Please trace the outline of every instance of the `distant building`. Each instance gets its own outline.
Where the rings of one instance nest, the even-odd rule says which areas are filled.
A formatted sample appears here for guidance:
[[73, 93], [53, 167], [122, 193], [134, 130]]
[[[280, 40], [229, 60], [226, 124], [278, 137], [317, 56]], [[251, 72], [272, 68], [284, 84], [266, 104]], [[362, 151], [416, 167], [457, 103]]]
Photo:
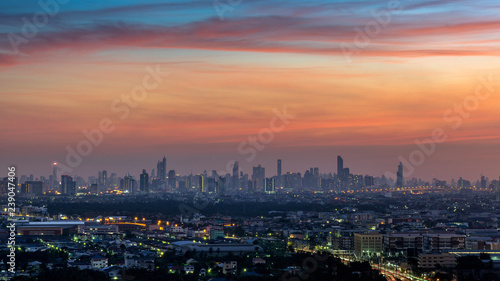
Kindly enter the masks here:
[[149, 186], [149, 174], [145, 171], [147, 170], [143, 169], [142, 173], [140, 176], [140, 191], [143, 192], [148, 192], [150, 191]]
[[91, 257], [91, 264], [92, 268], [98, 269], [102, 269], [108, 266], [108, 259], [100, 255], [95, 255]]
[[223, 265], [223, 274], [236, 274], [237, 272], [237, 261], [231, 261], [229, 262], [224, 262]]
[[107, 189], [109, 184], [108, 181], [107, 171], [106, 170], [102, 170], [104, 171], [98, 173], [98, 186], [101, 191]]
[[43, 195], [43, 182], [41, 181], [26, 181], [25, 183], [21, 185], [21, 193], [23, 194], [30, 195], [34, 195], [39, 196]]
[[282, 170], [282, 161], [283, 160], [279, 159], [277, 161], [277, 180], [278, 180], [276, 184], [279, 186], [283, 185], [282, 184], [281, 182]]
[[[8, 193], [13, 190], [15, 190], [17, 193], [18, 183], [18, 178], [16, 177], [14, 177], [13, 181], [9, 181], [9, 177], [5, 177], [1, 180], [0, 181], [0, 194], [3, 195]], [[10, 186], [9, 184], [10, 183]]]
[[275, 193], [275, 182], [274, 178], [266, 178], [265, 180], [264, 189], [265, 193], [270, 194]]
[[57, 189], [59, 187], [59, 183], [57, 181], [57, 172], [58, 166], [56, 162], [55, 161], [52, 165], [53, 174], [52, 175], [52, 186], [50, 187]]
[[400, 188], [404, 186], [403, 169], [403, 164], [400, 162], [398, 166], [397, 176], [396, 187]]
[[236, 160], [233, 166], [232, 177], [232, 188], [235, 190], [239, 190], [240, 186], [239, 173], [239, 162], [237, 161]]
[[177, 248], [184, 253], [188, 251], [200, 253], [201, 252], [213, 253], [217, 253], [221, 255], [228, 255], [230, 252], [234, 255], [246, 254], [247, 253], [262, 252], [263, 248], [259, 245], [247, 244], [236, 244], [232, 243], [228, 244], [207, 244], [195, 242], [185, 241], [177, 241], [170, 244], [175, 248]]
[[423, 235], [419, 233], [394, 233], [390, 234], [383, 234], [383, 248], [384, 252], [396, 252], [407, 251], [411, 249], [420, 252], [423, 250]]
[[450, 250], [465, 249], [465, 240], [466, 236], [452, 233], [440, 233], [438, 234], [424, 234], [423, 237], [424, 249], [428, 251], [435, 251]]
[[88, 224], [83, 225], [78, 225], [78, 234], [85, 234], [106, 235], [115, 234], [119, 233], [119, 230], [118, 225], [110, 224], [104, 224], [104, 225], [96, 223]]
[[167, 174], [166, 165], [166, 157], [164, 156], [162, 160], [157, 162], [157, 176], [160, 180], [160, 182], [165, 182]]
[[61, 193], [65, 195], [71, 195], [71, 196], [76, 194], [76, 182], [74, 182], [72, 177], [67, 175], [62, 175], [61, 178]]
[[382, 235], [377, 233], [378, 234], [374, 234], [354, 233], [354, 248], [356, 255], [360, 257], [365, 256], [377, 255], [382, 253]]
[[435, 267], [439, 265], [441, 267], [448, 268], [452, 268], [456, 266], [456, 256], [450, 253], [428, 253], [426, 254], [420, 254], [418, 257], [418, 264], [420, 268], [427, 269], [432, 269], [437, 268]]
[[254, 188], [254, 192], [262, 192], [264, 191], [263, 186], [264, 188], [265, 170], [266, 169], [259, 164], [257, 167], [253, 167], [252, 180]]
[[120, 190], [125, 191], [123, 192], [135, 193], [137, 190], [137, 183], [133, 176], [129, 176], [131, 175], [128, 173], [127, 174], [124, 178], [120, 180]]
[[40, 222], [18, 221], [16, 222], [17, 228], [17, 235], [42, 236], [53, 236], [62, 235], [64, 230], [68, 233], [72, 233], [76, 234], [79, 225], [84, 225], [84, 221], [69, 221], [66, 220], [62, 221], [54, 221]]
[[175, 190], [176, 188], [176, 175], [175, 170], [170, 170], [168, 173], [168, 185], [171, 190]]
[[225, 237], [224, 235], [224, 231], [222, 230], [215, 229], [211, 229], [209, 232], [209, 237], [211, 240], [215, 240], [219, 238], [219, 237], [223, 238]]

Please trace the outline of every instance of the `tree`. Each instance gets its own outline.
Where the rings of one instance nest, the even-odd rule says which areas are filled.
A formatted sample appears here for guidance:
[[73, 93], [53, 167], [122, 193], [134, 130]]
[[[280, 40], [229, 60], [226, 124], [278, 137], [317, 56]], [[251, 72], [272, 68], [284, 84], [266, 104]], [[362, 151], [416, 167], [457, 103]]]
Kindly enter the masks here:
[[483, 263], [479, 257], [477, 256], [472, 256], [468, 255], [470, 256], [463, 256], [458, 258], [457, 261], [457, 268], [460, 269], [480, 269], [484, 267]]
[[245, 236], [245, 231], [243, 227], [239, 226], [237, 226], [234, 231], [234, 235], [238, 237], [242, 237]]

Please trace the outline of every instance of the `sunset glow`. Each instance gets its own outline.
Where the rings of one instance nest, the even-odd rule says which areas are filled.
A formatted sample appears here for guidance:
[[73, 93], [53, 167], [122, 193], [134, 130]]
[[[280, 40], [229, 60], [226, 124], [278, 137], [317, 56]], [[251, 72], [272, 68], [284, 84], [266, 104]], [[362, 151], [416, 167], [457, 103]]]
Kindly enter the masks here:
[[[34, 1], [29, 4], [11, 0], [2, 4], [0, 51], [0, 126], [4, 132], [0, 141], [2, 166], [17, 164], [21, 173], [51, 174], [50, 164], [65, 164], [69, 147], [76, 150], [79, 142], [86, 139], [85, 133], [105, 127], [110, 130], [72, 172], [87, 176], [109, 165], [122, 174], [128, 171], [138, 172], [166, 154], [168, 165], [183, 173], [201, 172], [205, 169], [224, 170], [229, 160], [238, 160], [243, 170], [249, 172], [252, 166], [272, 164], [279, 158], [284, 160], [284, 170], [304, 170], [316, 164], [325, 173], [336, 168], [336, 155], [343, 155], [359, 173], [382, 174], [388, 170], [394, 172], [401, 156], [406, 158], [418, 147], [416, 143], [431, 138], [435, 129], [440, 127], [446, 138], [413, 174], [431, 180], [437, 167], [441, 178], [497, 176], [500, 151], [499, 114], [500, 94], [500, 6], [494, 1], [371, 1], [371, 6], [357, 1], [243, 1], [220, 16], [211, 1], [72, 1], [58, 6], [58, 12], [47, 16], [47, 24], [38, 27], [33, 37], [19, 42], [12, 34], [23, 37], [23, 16], [32, 22], [34, 13], [45, 10]], [[294, 116], [250, 162], [238, 149], [239, 145], [268, 127], [275, 114], [273, 110], [285, 111]], [[149, 83], [143, 99], [128, 101], [138, 85], [144, 85], [144, 79]], [[364, 42], [357, 30], [373, 32]], [[151, 74], [159, 68], [161, 73], [157, 76]], [[391, 5], [398, 8], [390, 12]]]

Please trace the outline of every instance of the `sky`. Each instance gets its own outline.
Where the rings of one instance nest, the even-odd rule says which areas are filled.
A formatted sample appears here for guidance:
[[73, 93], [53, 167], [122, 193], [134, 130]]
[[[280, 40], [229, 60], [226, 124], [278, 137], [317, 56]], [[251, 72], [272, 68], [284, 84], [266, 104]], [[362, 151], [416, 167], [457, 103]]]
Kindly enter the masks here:
[[299, 1], [247, 0], [159, 1], [77, 1], [73, 0], [21, 1], [6, 0], [0, 3], [0, 129], [0, 166], [16, 166], [19, 174], [50, 175], [52, 162], [59, 162], [64, 174], [90, 176], [104, 169], [122, 176], [127, 172], [137, 176], [143, 169], [150, 171], [163, 156], [167, 156], [167, 168], [182, 174], [216, 170], [224, 173], [235, 159], [245, 173], [251, 173], [251, 167], [260, 164], [266, 167], [266, 176], [276, 175], [276, 159], [283, 159], [283, 171], [303, 172], [311, 167], [319, 167], [321, 173], [336, 172], [336, 157], [341, 154], [352, 173], [378, 176], [395, 172], [400, 161], [405, 165], [405, 177], [450, 179], [461, 177], [475, 181], [482, 175], [496, 180], [500, 175], [500, 119], [498, 113], [500, 106], [500, 6], [497, 1], [403, 1]]

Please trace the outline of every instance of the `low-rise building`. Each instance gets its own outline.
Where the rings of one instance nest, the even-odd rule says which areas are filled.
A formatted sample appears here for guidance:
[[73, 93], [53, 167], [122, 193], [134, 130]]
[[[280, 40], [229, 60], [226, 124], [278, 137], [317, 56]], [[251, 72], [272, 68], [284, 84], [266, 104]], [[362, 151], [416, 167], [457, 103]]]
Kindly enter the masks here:
[[418, 257], [418, 264], [420, 268], [427, 269], [434, 269], [439, 266], [447, 268], [451, 268], [456, 266], [456, 256], [450, 253], [427, 253], [425, 254], [420, 254]]
[[372, 254], [377, 255], [382, 253], [382, 235], [377, 233], [370, 233], [366, 234], [362, 233], [354, 233], [354, 250], [357, 256], [361, 257], [362, 256], [371, 256]]

